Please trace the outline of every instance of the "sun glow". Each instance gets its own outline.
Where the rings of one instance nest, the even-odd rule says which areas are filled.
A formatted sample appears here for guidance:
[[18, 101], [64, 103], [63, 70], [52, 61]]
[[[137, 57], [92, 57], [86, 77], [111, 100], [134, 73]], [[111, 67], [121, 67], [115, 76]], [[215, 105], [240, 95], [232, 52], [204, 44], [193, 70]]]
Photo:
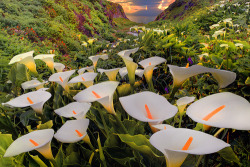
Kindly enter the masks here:
[[158, 7], [158, 9], [163, 10], [167, 9], [168, 7], [169, 6], [165, 4], [169, 2], [168, 1], [164, 2], [166, 1], [162, 0]]

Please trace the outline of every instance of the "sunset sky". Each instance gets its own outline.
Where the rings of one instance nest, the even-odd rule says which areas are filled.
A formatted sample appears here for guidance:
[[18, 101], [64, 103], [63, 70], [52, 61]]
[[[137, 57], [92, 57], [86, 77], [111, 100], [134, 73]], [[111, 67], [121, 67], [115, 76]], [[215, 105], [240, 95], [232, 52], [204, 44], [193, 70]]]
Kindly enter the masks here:
[[109, 1], [121, 4], [122, 5], [124, 10], [127, 15], [148, 16], [156, 16], [162, 12], [160, 11], [162, 11], [167, 8], [170, 4], [174, 2], [176, 0], [109, 0]]

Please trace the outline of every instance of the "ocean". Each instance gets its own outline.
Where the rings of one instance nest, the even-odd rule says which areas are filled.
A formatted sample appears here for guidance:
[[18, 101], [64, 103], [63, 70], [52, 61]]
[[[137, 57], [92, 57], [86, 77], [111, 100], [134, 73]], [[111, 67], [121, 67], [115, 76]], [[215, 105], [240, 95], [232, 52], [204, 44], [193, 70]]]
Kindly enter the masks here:
[[152, 21], [154, 21], [157, 16], [139, 16], [127, 15], [127, 16], [129, 19], [130, 20], [137, 23], [142, 23], [146, 24]]

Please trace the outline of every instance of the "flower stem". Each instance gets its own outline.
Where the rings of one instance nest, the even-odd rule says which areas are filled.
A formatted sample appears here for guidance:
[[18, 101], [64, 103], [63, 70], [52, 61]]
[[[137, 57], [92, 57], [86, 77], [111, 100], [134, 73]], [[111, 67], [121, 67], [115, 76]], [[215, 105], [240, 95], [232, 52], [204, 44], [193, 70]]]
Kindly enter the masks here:
[[180, 128], [181, 128], [181, 124], [183, 115], [181, 114], [180, 114], [179, 127]]

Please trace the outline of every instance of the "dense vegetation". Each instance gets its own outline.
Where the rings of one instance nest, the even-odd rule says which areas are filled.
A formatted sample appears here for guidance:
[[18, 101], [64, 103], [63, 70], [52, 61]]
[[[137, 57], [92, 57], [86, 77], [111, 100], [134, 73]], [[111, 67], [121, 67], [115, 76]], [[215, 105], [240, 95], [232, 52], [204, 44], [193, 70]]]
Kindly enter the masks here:
[[[170, 21], [166, 20], [154, 22], [144, 26], [137, 26], [132, 22], [122, 18], [116, 19], [108, 17], [108, 5], [106, 1], [53, 1], [49, 0], [27, 1], [8, 0], [0, 3], [0, 13], [4, 17], [0, 17], [1, 29], [0, 35], [1, 77], [0, 87], [1, 95], [0, 102], [4, 103], [29, 92], [34, 92], [35, 88], [24, 90], [22, 83], [37, 78], [40, 82], [47, 81], [44, 85], [51, 96], [44, 104], [42, 115], [36, 112], [28, 106], [11, 108], [7, 105], [0, 105], [0, 166], [165, 166], [166, 162], [163, 154], [149, 143], [149, 138], [154, 135], [154, 128], [146, 122], [139, 121], [128, 113], [119, 99], [128, 95], [148, 91], [155, 92], [173, 105], [178, 107], [177, 100], [183, 97], [192, 96], [198, 101], [210, 95], [223, 92], [231, 92], [249, 101], [250, 94], [249, 9], [244, 1], [220, 2], [209, 8], [192, 14], [181, 22]], [[25, 65], [18, 63], [7, 65], [13, 56], [33, 50], [35, 55], [51, 53], [55, 54], [53, 61], [62, 63], [66, 66], [64, 71], [83, 68], [93, 64], [89, 57], [94, 55], [105, 57], [97, 62], [95, 72], [99, 72], [94, 81], [94, 86], [109, 80], [108, 76], [102, 74], [100, 69], [110, 69], [126, 67], [128, 62], [121, 51], [135, 48], [139, 48], [131, 52], [132, 63], [126, 69], [148, 58], [161, 57], [167, 61], [157, 65], [150, 80], [145, 71], [143, 77], [135, 76], [135, 81], [131, 80], [131, 75], [122, 76], [122, 74], [115, 76], [118, 86], [111, 97], [116, 115], [106, 107], [97, 102], [93, 102], [85, 117], [90, 120], [88, 128], [86, 127], [89, 140], [74, 142], [67, 144], [55, 139], [51, 141], [52, 152], [55, 158], [47, 159], [38, 152], [32, 151], [12, 157], [3, 157], [11, 143], [18, 138], [36, 130], [53, 129], [57, 132], [68, 120], [76, 120], [72, 117], [66, 118], [57, 114], [54, 111], [74, 102], [78, 93], [92, 88], [79, 83], [69, 84], [70, 88], [57, 84], [62, 80], [61, 76], [59, 82], [51, 79], [52, 75], [59, 74], [48, 68], [42, 60], [35, 60], [37, 73], [29, 70]], [[221, 166], [249, 166], [249, 151], [250, 147], [248, 131], [231, 128], [220, 129], [216, 127], [206, 128], [201, 124], [194, 121], [179, 108], [179, 112], [173, 117], [162, 122], [177, 128], [193, 129], [215, 136], [231, 145], [214, 154], [203, 156], [189, 154], [182, 166], [188, 166]], [[189, 78], [177, 86], [173, 84], [174, 78], [169, 65], [175, 65], [190, 68], [196, 65], [213, 69], [230, 71], [236, 74], [236, 79], [225, 88], [220, 87], [220, 81], [209, 73], [202, 73]], [[125, 33], [133, 26], [131, 30], [135, 36]], [[70, 78], [79, 76], [75, 73]], [[101, 90], [106, 91], [106, 86]], [[108, 59], [104, 58], [108, 55]]]

